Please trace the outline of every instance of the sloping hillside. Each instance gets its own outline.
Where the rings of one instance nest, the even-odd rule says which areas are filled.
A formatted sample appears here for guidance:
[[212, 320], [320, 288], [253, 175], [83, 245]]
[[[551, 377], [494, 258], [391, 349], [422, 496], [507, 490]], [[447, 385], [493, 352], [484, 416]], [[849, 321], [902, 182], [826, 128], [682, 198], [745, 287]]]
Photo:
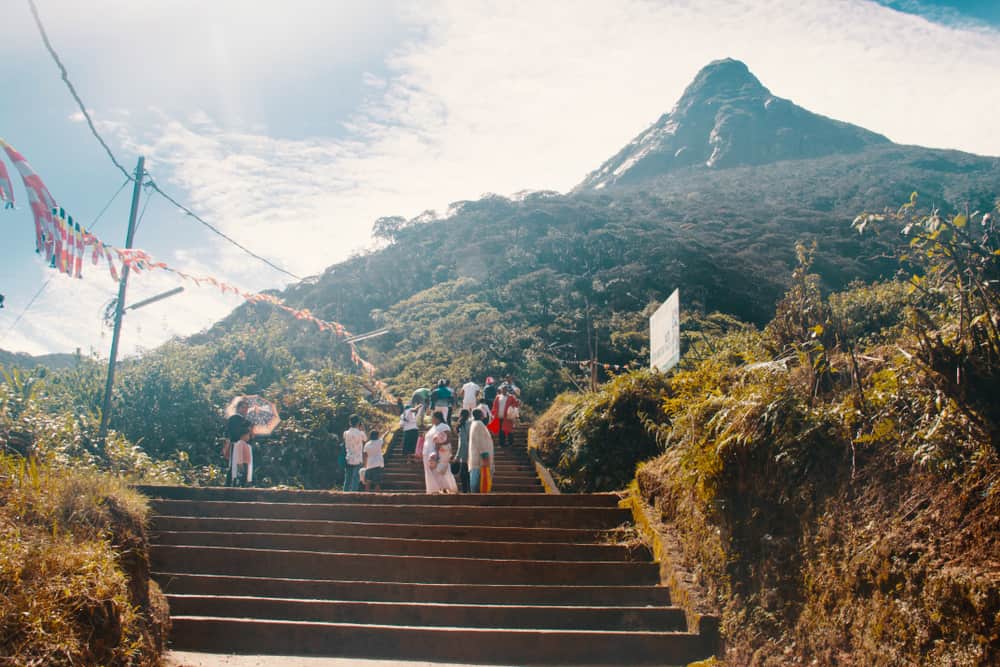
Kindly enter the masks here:
[[[444, 216], [384, 217], [372, 229], [383, 247], [328, 268], [316, 279], [289, 287], [281, 297], [359, 333], [386, 326], [389, 334], [359, 344], [394, 393], [402, 395], [439, 377], [515, 373], [530, 403], [540, 405], [584, 379], [579, 361], [595, 355], [603, 365], [646, 364], [648, 315], [675, 287], [681, 289], [685, 313], [720, 311], [760, 326], [770, 320], [793, 272], [796, 242], [817, 243], [813, 266], [825, 290], [840, 289], [856, 279], [867, 281], [894, 275], [899, 266], [885, 258], [885, 237], [857, 234], [849, 224], [860, 211], [896, 207], [919, 190], [922, 204], [948, 211], [993, 208], [1000, 181], [1000, 160], [957, 152], [891, 144], [875, 134], [800, 111], [809, 128], [830, 127], [857, 140], [830, 143], [830, 153], [815, 157], [766, 149], [778, 134], [754, 125], [726, 127], [732, 144], [762, 143], [754, 159], [671, 165], [645, 171], [636, 184], [614, 183], [569, 193], [537, 192], [512, 199], [493, 195], [453, 204]], [[294, 370], [350, 368], [349, 349], [339, 340], [261, 303], [243, 306], [206, 332], [163, 348], [166, 357], [184, 357], [188, 378], [217, 377], [210, 385], [264, 392]], [[726, 63], [722, 70], [739, 74], [738, 95], [717, 81], [719, 65], [710, 66], [685, 93], [686, 117], [728, 95], [729, 105], [771, 94], [740, 64]], [[153, 354], [127, 365], [139, 379], [163, 360]], [[172, 437], [131, 432], [158, 451], [172, 450]], [[198, 422], [213, 419], [215, 406], [206, 403]]]
[[0, 366], [11, 368], [15, 367], [27, 369], [41, 366], [53, 370], [71, 367], [76, 362], [77, 356], [72, 354], [52, 354], [33, 356], [28, 354], [11, 352], [0, 350]]
[[[390, 335], [362, 344], [393, 389], [402, 393], [435, 378], [512, 371], [524, 378], [531, 399], [548, 398], [572, 384], [573, 361], [596, 355], [603, 363], [618, 364], [645, 360], [647, 312], [679, 286], [687, 311], [721, 311], [760, 325], [770, 318], [793, 267], [795, 242], [817, 242], [815, 268], [827, 289], [890, 276], [897, 269], [885, 261], [882, 240], [852, 233], [849, 223], [858, 212], [896, 206], [918, 190], [924, 203], [948, 211], [992, 209], [1000, 180], [1000, 160], [958, 152], [897, 145], [864, 129], [817, 115], [771, 94], [741, 62], [727, 60], [714, 62], [701, 71], [673, 110], [589, 177], [572, 193], [535, 192], [512, 200], [494, 195], [452, 204], [445, 216], [387, 217], [376, 220], [373, 231], [385, 247], [329, 268], [316, 281], [291, 287], [282, 295], [290, 302], [359, 331], [388, 326]], [[299, 347], [298, 358], [321, 360], [344, 350], [299, 322], [287, 321], [285, 339]], [[254, 324], [244, 307], [215, 327], [199, 343]]]
[[[855, 279], [870, 280], [891, 275], [896, 269], [881, 257], [880, 239], [861, 237], [850, 229], [850, 221], [859, 211], [899, 205], [914, 190], [946, 210], [989, 204], [1000, 181], [998, 161], [954, 152], [885, 145], [854, 154], [721, 170], [687, 168], [638, 186], [562, 195], [541, 191], [516, 200], [494, 196], [454, 204], [444, 220], [384, 218], [375, 225], [386, 247], [329, 268], [314, 284], [295, 285], [282, 295], [291, 303], [360, 331], [387, 325], [390, 335], [362, 344], [394, 389], [404, 390], [435, 377], [514, 370], [547, 397], [569, 385], [562, 360], [588, 358], [587, 325], [597, 329], [600, 360], [618, 364], [645, 358], [645, 310], [680, 286], [686, 309], [719, 310], [758, 324], [768, 321], [791, 273], [796, 241], [817, 241], [816, 269], [827, 288], [840, 288]], [[328, 357], [335, 340], [319, 337], [309, 326], [285, 319], [288, 339], [316, 358]], [[209, 339], [251, 324], [243, 307], [206, 334]]]

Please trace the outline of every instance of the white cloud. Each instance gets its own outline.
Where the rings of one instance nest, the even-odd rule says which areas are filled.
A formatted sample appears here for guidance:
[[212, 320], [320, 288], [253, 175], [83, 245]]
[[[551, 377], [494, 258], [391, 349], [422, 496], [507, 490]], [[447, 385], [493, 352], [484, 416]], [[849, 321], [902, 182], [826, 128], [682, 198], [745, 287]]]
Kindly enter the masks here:
[[[290, 140], [287, 128], [249, 129], [202, 110], [193, 98], [185, 116], [121, 114], [103, 124], [128, 149], [146, 154], [155, 179], [227, 232], [301, 274], [314, 274], [368, 243], [372, 221], [380, 215], [410, 215], [489, 192], [512, 193], [527, 189], [567, 190], [672, 106], [698, 69], [713, 59], [729, 56], [742, 59], [772, 91], [814, 111], [861, 125], [900, 141], [1000, 155], [1000, 89], [990, 85], [1000, 70], [1000, 41], [994, 31], [943, 26], [859, 0], [761, 1], [702, 0], [595, 2], [496, 3], [458, 0], [408, 5], [400, 9], [422, 39], [400, 45], [387, 59], [388, 75], [364, 74], [368, 98], [351, 118], [339, 121], [348, 132], [345, 138], [318, 137]], [[191, 251], [178, 246], [166, 259], [182, 268], [202, 263], [205, 271], [256, 290], [277, 284], [277, 276], [222, 243]], [[167, 323], [154, 314], [137, 316], [145, 345], [202, 328], [234, 304], [213, 294], [185, 297], [183, 312], [171, 308]], [[316, 33], [296, 42], [281, 55], [282, 68], [305, 68], [324, 57]], [[247, 19], [237, 52], [243, 57], [262, 25]], [[65, 336], [51, 334], [31, 349], [67, 349]], [[246, 99], [245, 81], [232, 99]], [[58, 329], [56, 313], [44, 326]], [[22, 337], [20, 350], [33, 344]]]

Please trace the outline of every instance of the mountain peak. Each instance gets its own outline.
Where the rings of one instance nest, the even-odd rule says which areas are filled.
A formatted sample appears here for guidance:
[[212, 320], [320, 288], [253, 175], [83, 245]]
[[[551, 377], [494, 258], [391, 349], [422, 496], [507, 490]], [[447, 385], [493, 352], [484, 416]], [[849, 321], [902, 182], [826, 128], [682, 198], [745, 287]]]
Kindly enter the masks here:
[[716, 92], [737, 91], [749, 89], [766, 90], [757, 78], [742, 61], [728, 58], [713, 61], [700, 70], [685, 92], [685, 96], [698, 94], [702, 94], [706, 91]]
[[599, 168], [587, 176], [578, 189], [598, 189], [615, 184], [631, 184], [659, 176], [676, 168], [698, 166], [713, 169], [775, 162], [781, 160], [819, 157], [837, 153], [856, 152], [870, 145], [888, 143], [887, 138], [856, 126], [834, 120], [811, 112], [771, 93], [743, 62], [730, 58], [712, 61], [699, 71], [671, 112], [665, 115]]

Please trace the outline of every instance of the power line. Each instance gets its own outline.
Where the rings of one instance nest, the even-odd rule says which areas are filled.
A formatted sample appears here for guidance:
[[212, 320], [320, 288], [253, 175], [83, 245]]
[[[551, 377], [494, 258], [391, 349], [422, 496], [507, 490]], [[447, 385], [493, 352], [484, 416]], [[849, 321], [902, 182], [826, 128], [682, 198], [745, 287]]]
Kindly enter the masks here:
[[[132, 174], [122, 166], [98, 131], [86, 107], [69, 78], [68, 72], [49, 41], [48, 36], [41, 19], [34, 0], [28, 0], [31, 11], [46, 48], [61, 72], [61, 77], [81, 111], [93, 135], [104, 149], [112, 162], [124, 175], [131, 182], [133, 178]], [[219, 236], [244, 252], [274, 269], [298, 281], [302, 282], [303, 278], [281, 267], [251, 250], [209, 223], [160, 189], [158, 185], [150, 179], [148, 185], [167, 200]]]
[[130, 176], [122, 184], [116, 192], [98, 214], [87, 230], [93, 230], [96, 226], [104, 214], [132, 179]]
[[266, 264], [277, 271], [299, 281], [303, 281], [303, 278], [281, 267], [269, 260], [255, 253], [202, 218], [159, 188], [156, 182], [151, 180], [150, 187], [179, 209], [209, 229], [214, 233], [251, 256]]
[[[147, 208], [152, 199], [148, 192], [146, 202], [144, 202], [143, 206], [135, 226], [135, 232], [137, 233], [139, 228], [146, 213]], [[145, 183], [148, 187], [149, 182]]]
[[122, 165], [117, 159], [108, 145], [99, 133], [85, 105], [79, 96], [70, 80], [66, 69], [50, 42], [34, 0], [28, 0], [33, 17], [47, 50], [61, 72], [61, 77], [78, 105], [81, 112], [86, 120], [91, 132], [104, 149], [114, 165], [131, 181], [133, 177]]
[[18, 316], [5, 334], [5, 338], [10, 335], [33, 304], [49, 284], [54, 277], [54, 275], [48, 278], [36, 292], [25, 307]]

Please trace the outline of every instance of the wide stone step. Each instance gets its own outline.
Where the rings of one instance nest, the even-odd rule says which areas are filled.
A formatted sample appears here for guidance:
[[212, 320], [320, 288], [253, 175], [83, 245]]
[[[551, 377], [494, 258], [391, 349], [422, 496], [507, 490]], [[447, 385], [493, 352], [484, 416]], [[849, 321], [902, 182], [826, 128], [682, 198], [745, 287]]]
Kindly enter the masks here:
[[[362, 522], [367, 523], [421, 523], [431, 525], [480, 525], [543, 527], [569, 526], [587, 529], [610, 529], [625, 523], [631, 516], [627, 510], [607, 507], [535, 507], [453, 506], [415, 503], [393, 505], [385, 504], [317, 504], [171, 500], [157, 499], [150, 502], [154, 513], [177, 516], [294, 519]], [[550, 497], [549, 493], [538, 497]]]
[[575, 630], [537, 630], [410, 626], [388, 626], [342, 623], [283, 621], [179, 615], [172, 618], [174, 647], [181, 650], [274, 655], [334, 655], [344, 657], [383, 659], [399, 659], [463, 663], [524, 664], [585, 664], [594, 665], [685, 664], [711, 655], [712, 651], [699, 635], [673, 632], [636, 632]]
[[[509, 482], [498, 482], [493, 486], [493, 490], [502, 493], [544, 493], [544, 488], [540, 482], [526, 483], [522, 484]], [[385, 482], [384, 488], [389, 491], [400, 491], [404, 490], [425, 492], [426, 488], [424, 480], [397, 480]]]
[[[539, 481], [536, 475], [512, 474], [508, 475], [500, 474], [493, 475], [493, 480], [497, 483], [503, 482], [509, 484], [524, 485], [536, 483]], [[424, 475], [410, 472], [401, 472], [397, 473], [386, 473], [382, 481], [386, 483], [397, 481], [424, 481]], [[456, 482], [458, 478], [456, 474]]]
[[[418, 488], [411, 486], [409, 487], [395, 487], [387, 489], [392, 492], [411, 496], [422, 495], [426, 493], [424, 486]], [[514, 492], [522, 494], [542, 494], [546, 492], [542, 486], [536, 487], [509, 487], [504, 489], [505, 493], [510, 492]]]
[[[512, 458], [504, 457], [502, 462], [495, 456], [494, 463], [494, 468], [513, 468], [534, 471], [534, 463], [527, 458]], [[423, 464], [421, 461], [415, 461], [408, 457], [399, 456], [401, 457], [394, 457], [386, 458], [385, 463], [386, 468], [401, 467], [416, 469], [420, 469]]]
[[[345, 493], [338, 491], [308, 491], [218, 487], [140, 486], [136, 489], [153, 500], [185, 500], [277, 503], [348, 505], [381, 505], [412, 504], [412, 497], [397, 498], [392, 493]], [[491, 493], [487, 494], [441, 494], [429, 495], [421, 501], [421, 505], [465, 506], [469, 505], [499, 507], [523, 506], [542, 507], [595, 507], [618, 508], [619, 496], [613, 493], [577, 494], [547, 494], [543, 496], [525, 496], [518, 494]]]
[[309, 600], [255, 596], [169, 595], [168, 600], [172, 614], [183, 616], [239, 617], [244, 618], [362, 624], [441, 627], [596, 630], [617, 631], [682, 631], [686, 629], [686, 618], [682, 609], [672, 607], [544, 606], [505, 605], [476, 605], [331, 600]]
[[154, 572], [154, 578], [166, 593], [185, 594], [274, 597], [305, 599], [324, 599], [423, 603], [541, 605], [553, 606], [584, 605], [627, 606], [669, 606], [671, 601], [669, 588], [662, 586], [531, 585], [487, 584], [447, 584], [256, 577], [168, 572]]
[[[537, 473], [533, 467], [523, 466], [496, 466], [493, 471], [495, 475], [525, 475], [534, 477]], [[422, 465], [414, 464], [398, 464], [394, 466], [386, 466], [385, 471], [385, 475], [396, 474], [418, 474], [423, 475], [424, 471]]]
[[594, 529], [436, 525], [416, 524], [372, 524], [356, 522], [304, 520], [182, 516], [155, 515], [150, 523], [153, 532], [179, 531], [258, 532], [397, 538], [405, 539], [534, 542], [588, 543], [610, 541], [608, 532]]
[[609, 561], [648, 561], [652, 556], [646, 547], [631, 548], [623, 545], [605, 544], [580, 544], [545, 542], [501, 542], [411, 539], [346, 536], [271, 533], [172, 531], [155, 533], [156, 544], [165, 545], [211, 546], [324, 552], [328, 553], [485, 558], [512, 560]]
[[334, 572], [339, 579], [361, 581], [372, 580], [400, 582], [545, 585], [567, 585], [582, 581], [592, 585], [656, 585], [659, 577], [658, 565], [651, 562], [606, 562], [527, 560], [508, 560], [493, 558], [471, 558], [346, 554], [303, 551], [197, 546], [179, 546], [155, 544], [150, 548], [153, 570], [263, 577], [326, 579]]
[[[528, 493], [537, 488], [543, 488], [537, 479], [520, 480], [505, 478], [494, 479], [493, 490], [499, 493], [520, 493], [523, 491], [514, 491], [515, 487], [518, 489], [528, 489]], [[408, 488], [415, 484], [419, 484], [421, 488], [425, 488], [425, 480], [421, 479], [405, 477], [400, 478], [386, 479], [383, 483], [384, 489], [390, 491], [399, 487], [396, 485], [404, 485]], [[456, 479], [456, 485], [460, 481]]]
[[[537, 476], [533, 474], [519, 473], [510, 473], [508, 474], [496, 473], [493, 478], [497, 483], [504, 482], [514, 484], [529, 484], [538, 482]], [[405, 472], [385, 473], [382, 480], [386, 483], [397, 481], [411, 481], [418, 480], [423, 482], [425, 478], [423, 474], [409, 471], [403, 471]]]
[[[413, 483], [400, 483], [387, 489], [402, 494], [422, 494], [427, 493], [423, 485], [416, 485]], [[541, 494], [545, 492], [543, 487], [514, 486], [512, 487], [505, 487], [501, 490], [505, 492], [515, 492], [525, 494]]]

